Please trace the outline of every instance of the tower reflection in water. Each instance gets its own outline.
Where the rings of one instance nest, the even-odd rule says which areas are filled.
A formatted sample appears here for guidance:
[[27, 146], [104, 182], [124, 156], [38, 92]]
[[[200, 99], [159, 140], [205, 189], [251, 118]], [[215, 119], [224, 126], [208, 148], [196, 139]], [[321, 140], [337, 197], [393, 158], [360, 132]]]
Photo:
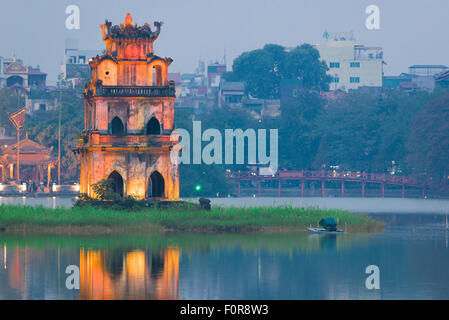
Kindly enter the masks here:
[[157, 251], [142, 250], [106, 249], [101, 250], [83, 249], [80, 250], [80, 299], [156, 299], [169, 300], [178, 299], [179, 262], [180, 250], [176, 247], [169, 247], [165, 249]]

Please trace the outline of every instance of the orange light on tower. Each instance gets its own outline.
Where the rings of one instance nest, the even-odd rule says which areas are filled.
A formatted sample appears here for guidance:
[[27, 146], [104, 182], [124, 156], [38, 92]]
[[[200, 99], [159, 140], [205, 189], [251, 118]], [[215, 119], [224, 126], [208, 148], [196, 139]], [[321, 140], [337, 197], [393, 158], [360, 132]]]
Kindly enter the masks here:
[[127, 13], [125, 20], [125, 25], [132, 25], [133, 21], [132, 17], [131, 17], [130, 13]]
[[93, 190], [90, 186], [106, 178], [114, 183], [114, 192], [121, 197], [133, 196], [139, 199], [163, 199], [171, 201], [179, 201], [179, 165], [170, 161], [171, 149], [178, 144], [178, 140], [171, 140], [171, 134], [175, 128], [174, 121], [176, 92], [175, 83], [168, 80], [168, 68], [174, 59], [155, 55], [152, 44], [158, 39], [163, 22], [155, 21], [152, 29], [149, 23], [138, 25], [134, 23], [131, 14], [127, 13], [123, 23], [114, 26], [109, 20], [100, 25], [101, 33], [106, 49], [103, 55], [90, 58], [89, 62], [92, 78], [84, 90], [86, 139], [80, 142], [76, 150], [80, 155], [80, 190], [95, 198]]

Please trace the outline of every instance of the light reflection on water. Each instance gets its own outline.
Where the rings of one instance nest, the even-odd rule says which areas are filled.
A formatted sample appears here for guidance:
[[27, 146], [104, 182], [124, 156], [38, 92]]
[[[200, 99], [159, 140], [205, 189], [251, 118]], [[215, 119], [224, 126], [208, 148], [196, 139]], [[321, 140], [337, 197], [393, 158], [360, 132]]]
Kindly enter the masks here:
[[[262, 198], [258, 200], [259, 205], [278, 205], [293, 200], [293, 205], [318, 205], [328, 207], [353, 207], [365, 212], [371, 206], [372, 212], [389, 207], [391, 213], [373, 213], [374, 217], [388, 223], [385, 232], [374, 234], [351, 234], [334, 236], [303, 233], [281, 234], [184, 234], [177, 233], [159, 234], [130, 234], [97, 236], [23, 235], [0, 233], [0, 299], [449, 299], [449, 264], [448, 237], [449, 231], [446, 227], [447, 200], [398, 199], [397, 203], [390, 199]], [[0, 198], [0, 203], [15, 203], [49, 206], [71, 206], [72, 198]], [[367, 290], [365, 268], [372, 264], [378, 265], [381, 273], [381, 290]], [[65, 272], [68, 265], [80, 266], [80, 290], [68, 290], [64, 284], [68, 276]], [[213, 199], [214, 203], [226, 205], [254, 205], [244, 199]], [[397, 209], [410, 207], [409, 213]]]
[[[448, 234], [443, 215], [418, 215], [390, 214], [375, 216], [388, 222], [388, 227], [384, 233], [370, 234], [351, 234], [334, 236], [303, 233], [285, 234], [172, 234], [140, 235], [136, 234], [82, 237], [74, 236], [0, 234], [0, 247], [3, 251], [0, 260], [0, 299], [449, 299], [449, 267]], [[381, 290], [366, 290], [365, 285], [365, 267], [372, 264], [378, 265], [381, 273]], [[65, 268], [69, 265], [77, 265], [80, 269], [80, 290], [68, 290], [65, 286], [66, 277]]]
[[180, 250], [175, 247], [168, 247], [158, 252], [150, 252], [147, 250], [135, 250], [129, 251], [117, 249], [109, 250], [108, 249], [102, 250], [81, 249], [79, 261], [80, 271], [80, 286], [79, 299], [120, 299], [124, 298], [139, 299], [156, 299], [171, 300], [178, 299], [179, 261]]

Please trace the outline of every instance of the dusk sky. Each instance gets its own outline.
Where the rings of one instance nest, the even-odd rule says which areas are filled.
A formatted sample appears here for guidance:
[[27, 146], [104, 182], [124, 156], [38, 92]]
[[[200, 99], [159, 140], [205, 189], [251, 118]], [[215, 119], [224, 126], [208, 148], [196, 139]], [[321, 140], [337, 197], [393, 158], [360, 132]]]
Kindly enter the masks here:
[[[55, 84], [64, 55], [65, 38], [78, 38], [80, 49], [104, 49], [99, 26], [106, 18], [114, 24], [123, 23], [126, 13], [130, 11], [135, 23], [140, 25], [146, 22], [164, 21], [161, 34], [154, 47], [157, 55], [170, 57], [174, 59], [170, 72], [193, 72], [201, 58], [206, 62], [223, 60], [225, 48], [229, 70], [234, 58], [243, 52], [262, 47], [267, 43], [275, 43], [290, 47], [306, 42], [313, 44], [320, 40], [324, 31], [335, 32], [353, 31], [357, 42], [365, 45], [383, 47], [386, 64], [384, 70], [386, 75], [392, 75], [407, 71], [411, 64], [440, 64], [449, 65], [449, 21], [446, 16], [449, 11], [449, 0], [418, 1], [402, 0], [276, 0], [192, 0], [148, 1], [130, 0], [123, 1], [109, 0], [85, 1], [16, 0], [3, 2], [0, 14], [0, 56], [7, 57], [15, 55], [31, 66], [40, 65], [41, 70], [48, 73], [48, 84]], [[365, 8], [372, 4], [380, 7], [380, 30], [368, 30], [365, 26]], [[66, 7], [73, 4], [79, 6], [81, 19], [80, 30], [66, 30]]]

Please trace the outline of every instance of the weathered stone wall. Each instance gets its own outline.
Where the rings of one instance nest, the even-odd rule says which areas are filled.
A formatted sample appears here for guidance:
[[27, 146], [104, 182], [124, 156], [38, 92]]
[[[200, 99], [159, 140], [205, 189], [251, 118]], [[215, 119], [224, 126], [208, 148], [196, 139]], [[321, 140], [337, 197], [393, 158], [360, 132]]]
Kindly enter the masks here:
[[178, 166], [171, 163], [169, 152], [156, 152], [152, 151], [146, 152], [141, 152], [119, 151], [115, 152], [109, 151], [93, 150], [82, 157], [82, 168], [86, 167], [91, 170], [82, 170], [81, 185], [81, 192], [89, 194], [89, 196], [95, 196], [92, 192], [91, 185], [103, 179], [107, 179], [113, 171], [117, 171], [122, 177], [124, 184], [124, 194], [133, 196], [142, 199], [147, 197], [150, 177], [154, 171], [158, 171], [164, 178], [165, 190], [165, 198], [171, 200], [175, 200], [179, 199], [179, 173]]

